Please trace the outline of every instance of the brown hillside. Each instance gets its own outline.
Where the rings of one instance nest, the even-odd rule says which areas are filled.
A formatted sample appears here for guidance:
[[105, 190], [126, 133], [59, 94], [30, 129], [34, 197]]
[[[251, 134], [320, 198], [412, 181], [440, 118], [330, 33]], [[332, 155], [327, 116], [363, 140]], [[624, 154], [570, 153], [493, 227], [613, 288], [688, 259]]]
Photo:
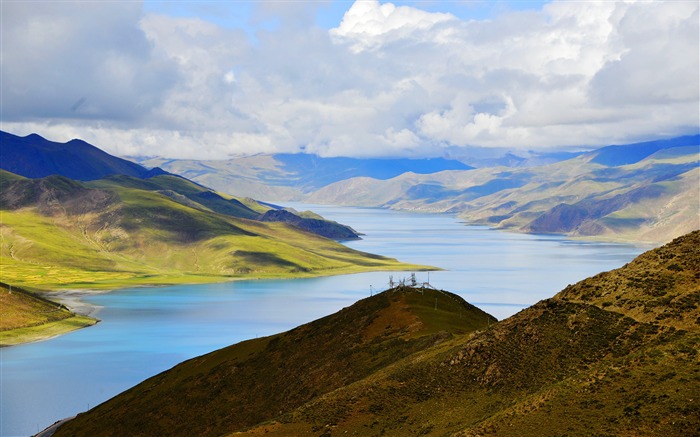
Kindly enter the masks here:
[[697, 331], [700, 327], [700, 230], [676, 239], [666, 246], [644, 253], [624, 267], [589, 278], [560, 292], [555, 298], [575, 302], [584, 302], [627, 315], [638, 321], [655, 323], [666, 326]]
[[[552, 299], [546, 300], [484, 331], [451, 340], [379, 371], [361, 381], [318, 398], [275, 422], [258, 425], [244, 435], [462, 435], [532, 436], [553, 435], [654, 435], [677, 436], [697, 435], [700, 424], [700, 409], [697, 396], [700, 391], [700, 329], [694, 317], [699, 307], [694, 299], [698, 289], [700, 232], [694, 232], [662, 248], [646, 253], [624, 268], [582, 282]], [[627, 303], [609, 311], [610, 305], [568, 301], [575, 296], [575, 290], [588, 290], [591, 284], [615, 291]], [[670, 296], [668, 312], [655, 300], [645, 313], [643, 307], [649, 300], [649, 289]], [[631, 279], [620, 285], [620, 278], [635, 278], [639, 275], [648, 278], [663, 278], [653, 288]], [[666, 272], [679, 273], [674, 263], [683, 268], [683, 274], [668, 280]], [[659, 313], [674, 316], [658, 318]]]
[[357, 381], [407, 356], [434, 346], [451, 338], [496, 323], [495, 319], [453, 294], [430, 289], [421, 290], [404, 287], [391, 290], [363, 300], [337, 313], [282, 334], [247, 341], [186, 362], [143, 383], [82, 415], [61, 427], [57, 435], [218, 435], [244, 429], [287, 413], [324, 394]]

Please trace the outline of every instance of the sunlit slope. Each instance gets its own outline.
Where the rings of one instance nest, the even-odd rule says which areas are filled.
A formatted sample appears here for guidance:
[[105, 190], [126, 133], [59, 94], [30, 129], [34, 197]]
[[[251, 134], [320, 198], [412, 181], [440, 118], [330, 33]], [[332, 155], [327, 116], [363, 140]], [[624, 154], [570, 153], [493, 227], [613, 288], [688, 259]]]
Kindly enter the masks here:
[[31, 285], [44, 288], [81, 286], [90, 287], [113, 287], [130, 284], [217, 281], [231, 278], [307, 276], [374, 270], [421, 268], [400, 263], [392, 259], [358, 252], [324, 238], [278, 223], [266, 223], [237, 218], [180, 202], [161, 192], [128, 187], [109, 181], [94, 184], [95, 188], [58, 176], [32, 180], [4, 174], [0, 205], [2, 209], [2, 256], [3, 280], [8, 283]]
[[49, 337], [86, 326], [94, 324], [96, 320], [74, 314], [62, 305], [49, 301], [23, 289], [0, 282], [0, 347], [7, 346]]
[[367, 178], [354, 178], [328, 185], [309, 197], [310, 202], [386, 207], [421, 211], [457, 213], [469, 222], [533, 233], [553, 233], [573, 236], [662, 243], [680, 235], [700, 228], [700, 174], [698, 146], [685, 146], [659, 150], [634, 163], [612, 167], [595, 162], [596, 155], [584, 155], [565, 161], [538, 167], [524, 168], [497, 167], [466, 171], [449, 171], [428, 175], [406, 174], [384, 181]]
[[201, 209], [205, 209], [235, 217], [253, 219], [263, 212], [270, 208], [249, 199], [245, 205], [242, 200], [223, 194], [218, 193], [184, 178], [173, 175], [161, 175], [145, 179], [141, 179], [120, 175], [116, 175], [98, 181], [88, 182], [88, 186], [98, 188], [132, 188], [149, 191], [156, 191], [178, 202]]
[[284, 333], [243, 342], [188, 361], [150, 379], [70, 422], [59, 430], [60, 435], [221, 435], [275, 418], [340, 387], [349, 385], [407, 356], [445, 342], [455, 335], [462, 335], [495, 323], [495, 319], [453, 294], [430, 289], [421, 290], [405, 287], [400, 287], [362, 300], [339, 312]]

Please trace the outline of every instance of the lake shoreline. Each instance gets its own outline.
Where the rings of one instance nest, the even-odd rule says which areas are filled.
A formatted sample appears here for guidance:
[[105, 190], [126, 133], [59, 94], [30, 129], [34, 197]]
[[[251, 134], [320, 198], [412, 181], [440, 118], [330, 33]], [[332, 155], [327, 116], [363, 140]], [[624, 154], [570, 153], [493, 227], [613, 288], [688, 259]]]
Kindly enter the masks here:
[[[83, 298], [98, 295], [105, 294], [115, 291], [134, 288], [152, 289], [157, 288], [164, 288], [175, 284], [165, 282], [152, 284], [152, 283], [111, 286], [107, 288], [70, 288], [35, 292], [41, 297], [63, 305], [77, 316], [72, 318], [74, 323], [69, 324], [57, 322], [26, 328], [19, 328], [5, 332], [6, 335], [12, 335], [16, 337], [11, 343], [2, 343], [0, 347], [9, 347], [49, 340], [67, 334], [76, 330], [93, 326], [101, 321], [95, 317], [103, 307], [86, 302]], [[295, 276], [273, 277], [255, 277], [251, 278], [239, 277], [234, 278], [226, 277], [215, 278], [211, 281], [178, 283], [177, 285], [190, 285], [195, 286], [210, 283], [229, 283], [245, 281], [278, 280], [282, 281], [292, 279], [317, 278], [331, 276], [337, 276], [378, 271], [441, 271], [442, 269], [438, 267], [411, 264], [397, 261], [396, 270], [383, 270], [370, 269], [359, 271], [353, 271], [356, 269], [346, 269], [330, 272], [326, 271]], [[31, 330], [27, 333], [16, 334], [20, 330]], [[87, 319], [95, 321], [90, 323]]]
[[[152, 283], [136, 286], [133, 282], [122, 287], [93, 286], [87, 283], [61, 285], [41, 295], [63, 302], [79, 312], [99, 317], [102, 321], [93, 329], [82, 329], [49, 341], [3, 349], [3, 428], [10, 435], [33, 434], [59, 420], [79, 413], [181, 362], [242, 341], [285, 331], [336, 312], [373, 293], [384, 289], [387, 283], [410, 277], [411, 268], [339, 276], [336, 271], [299, 278], [222, 278], [214, 284], [210, 278], [169, 278], [177, 285], [159, 283], [154, 277], [147, 278]], [[351, 224], [367, 236], [363, 240], [344, 243], [353, 249], [382, 255], [415, 265], [437, 265], [446, 270], [428, 274], [415, 271], [418, 283], [427, 282], [437, 288], [453, 292], [488, 313], [501, 320], [585, 277], [623, 265], [639, 253], [639, 248], [627, 245], [582, 243], [555, 236], [531, 236], [479, 226], [464, 226], [453, 216], [441, 214], [406, 214], [385, 210], [327, 207], [318, 212], [332, 219]], [[208, 279], [206, 285], [184, 284], [198, 279]]]

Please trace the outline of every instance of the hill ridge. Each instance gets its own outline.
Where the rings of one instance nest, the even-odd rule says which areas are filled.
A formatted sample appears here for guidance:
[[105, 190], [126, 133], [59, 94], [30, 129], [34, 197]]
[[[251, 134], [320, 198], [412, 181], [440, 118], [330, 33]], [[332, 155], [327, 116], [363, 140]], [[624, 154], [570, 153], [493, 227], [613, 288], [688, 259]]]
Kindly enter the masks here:
[[0, 164], [1, 169], [29, 178], [39, 178], [57, 174], [76, 180], [85, 181], [99, 179], [112, 174], [122, 174], [142, 178], [165, 173], [162, 169], [147, 169], [139, 164], [114, 156], [80, 139], [74, 139], [65, 143], [61, 143], [48, 140], [35, 133], [22, 137], [0, 130], [0, 141], [3, 158]]
[[[185, 362], [125, 392], [125, 398], [114, 398], [91, 411], [90, 417], [80, 416], [60, 429], [58, 435], [63, 432], [80, 434], [101, 433], [107, 429], [116, 434], [124, 433], [161, 434], [165, 432], [171, 435], [220, 434], [236, 428], [246, 428], [294, 409], [311, 399], [362, 378], [407, 356], [445, 341], [453, 336], [485, 327], [497, 320], [455, 295], [443, 291], [397, 287], [364, 299], [333, 314], [277, 335], [243, 342]], [[186, 399], [190, 406], [186, 412], [177, 409], [170, 411], [168, 398]], [[211, 420], [194, 423], [204, 410], [211, 414]], [[238, 405], [234, 410], [216, 401], [224, 397], [229, 405]], [[165, 388], [168, 397], [149, 395]], [[144, 414], [136, 417], [130, 413], [134, 407]], [[437, 298], [441, 309], [434, 310], [433, 305]]]

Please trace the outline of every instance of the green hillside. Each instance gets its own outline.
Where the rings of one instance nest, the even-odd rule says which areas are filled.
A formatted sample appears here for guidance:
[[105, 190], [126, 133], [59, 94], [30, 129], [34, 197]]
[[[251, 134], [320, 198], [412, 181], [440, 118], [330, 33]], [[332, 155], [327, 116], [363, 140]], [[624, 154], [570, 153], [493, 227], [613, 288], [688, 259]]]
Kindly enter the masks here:
[[74, 314], [62, 305], [45, 299], [21, 288], [11, 286], [0, 282], [0, 347], [13, 345], [47, 338], [97, 323], [95, 319]]
[[372, 270], [421, 269], [385, 257], [358, 252], [332, 241], [281, 223], [264, 223], [215, 212], [228, 200], [222, 197], [204, 207], [190, 199], [184, 201], [176, 196], [196, 195], [196, 185], [172, 176], [160, 176], [143, 181], [123, 176], [83, 184], [57, 175], [41, 179], [25, 179], [3, 172], [1, 176], [0, 210], [2, 214], [0, 259], [4, 282], [46, 289], [83, 287], [88, 288], [109, 288], [140, 284], [192, 283], [247, 278], [327, 275]]
[[116, 188], [121, 187], [152, 191], [157, 191], [181, 203], [185, 203], [190, 206], [206, 209], [235, 217], [253, 219], [263, 212], [269, 209], [260, 204], [254, 206], [252, 202], [247, 205], [240, 200], [229, 196], [223, 195], [181, 177], [172, 175], [161, 175], [146, 179], [140, 179], [121, 175], [117, 175], [89, 183], [88, 185], [97, 188]]
[[622, 268], [589, 278], [495, 325], [452, 294], [437, 291], [391, 290], [364, 300], [336, 314], [280, 335], [249, 341], [188, 361], [147, 381], [63, 425], [56, 435], [151, 435], [155, 434], [268, 435], [458, 435], [462, 436], [623, 435], [693, 435], [700, 427], [700, 353], [700, 230], [644, 254]]

